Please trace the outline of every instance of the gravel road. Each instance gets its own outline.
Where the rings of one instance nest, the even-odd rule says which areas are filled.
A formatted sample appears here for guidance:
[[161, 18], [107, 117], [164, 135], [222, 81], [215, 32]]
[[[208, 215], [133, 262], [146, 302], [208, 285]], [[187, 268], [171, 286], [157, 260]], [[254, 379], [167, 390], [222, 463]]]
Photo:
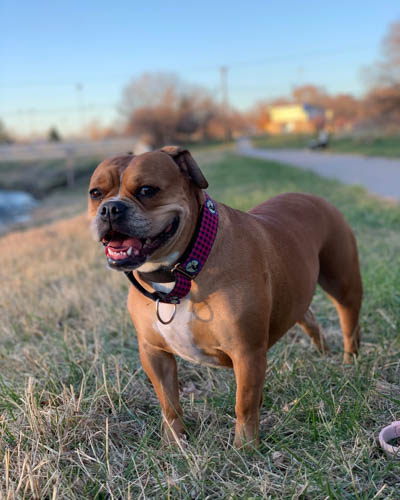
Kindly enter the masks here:
[[237, 145], [237, 151], [240, 155], [271, 160], [296, 166], [313, 171], [322, 176], [336, 179], [346, 184], [362, 185], [370, 192], [376, 195], [400, 201], [400, 159], [390, 159], [378, 157], [367, 157], [349, 154], [337, 154], [326, 152], [319, 152], [304, 150], [282, 150], [270, 149], [266, 150], [253, 148], [249, 140], [241, 138]]

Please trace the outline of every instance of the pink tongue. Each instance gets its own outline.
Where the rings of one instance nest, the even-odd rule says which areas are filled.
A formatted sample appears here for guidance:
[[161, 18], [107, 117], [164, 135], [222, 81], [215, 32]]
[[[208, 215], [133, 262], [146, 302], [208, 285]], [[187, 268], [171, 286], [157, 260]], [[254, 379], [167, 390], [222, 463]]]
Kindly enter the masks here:
[[134, 249], [140, 250], [142, 247], [142, 243], [140, 239], [134, 238], [128, 238], [126, 239], [118, 239], [112, 240], [109, 242], [107, 246], [115, 249], [132, 247]]

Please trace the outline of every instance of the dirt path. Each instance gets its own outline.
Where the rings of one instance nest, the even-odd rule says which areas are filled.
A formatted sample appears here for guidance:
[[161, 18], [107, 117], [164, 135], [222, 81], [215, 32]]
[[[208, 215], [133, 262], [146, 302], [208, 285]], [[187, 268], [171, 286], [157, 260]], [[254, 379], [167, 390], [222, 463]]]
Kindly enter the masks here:
[[237, 151], [240, 155], [271, 160], [304, 168], [315, 172], [322, 176], [336, 179], [346, 184], [354, 184], [361, 185], [374, 194], [400, 201], [400, 160], [377, 157], [365, 157], [357, 155], [313, 152], [306, 150], [280, 150], [270, 149], [266, 150], [253, 148], [250, 142], [246, 139], [238, 140]]

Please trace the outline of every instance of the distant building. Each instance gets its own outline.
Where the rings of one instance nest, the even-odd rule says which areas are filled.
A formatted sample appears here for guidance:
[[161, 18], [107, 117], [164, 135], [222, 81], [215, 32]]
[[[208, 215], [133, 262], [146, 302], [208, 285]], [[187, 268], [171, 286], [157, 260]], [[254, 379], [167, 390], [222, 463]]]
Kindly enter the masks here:
[[269, 119], [265, 124], [264, 128], [267, 133], [272, 134], [299, 133], [313, 133], [324, 127], [326, 121], [330, 116], [331, 112], [322, 108], [306, 104], [287, 104], [283, 105], [273, 105], [268, 108]]

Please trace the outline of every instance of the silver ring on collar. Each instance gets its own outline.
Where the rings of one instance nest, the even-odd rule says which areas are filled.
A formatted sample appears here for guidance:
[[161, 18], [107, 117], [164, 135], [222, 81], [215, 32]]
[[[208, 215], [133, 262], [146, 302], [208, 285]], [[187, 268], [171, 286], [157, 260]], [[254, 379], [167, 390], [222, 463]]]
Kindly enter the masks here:
[[169, 320], [165, 321], [161, 318], [159, 311], [159, 309], [160, 299], [157, 299], [156, 302], [156, 314], [158, 319], [162, 324], [167, 325], [171, 323], [175, 317], [177, 309], [177, 304], [172, 304], [170, 305], [174, 305], [174, 310]]

